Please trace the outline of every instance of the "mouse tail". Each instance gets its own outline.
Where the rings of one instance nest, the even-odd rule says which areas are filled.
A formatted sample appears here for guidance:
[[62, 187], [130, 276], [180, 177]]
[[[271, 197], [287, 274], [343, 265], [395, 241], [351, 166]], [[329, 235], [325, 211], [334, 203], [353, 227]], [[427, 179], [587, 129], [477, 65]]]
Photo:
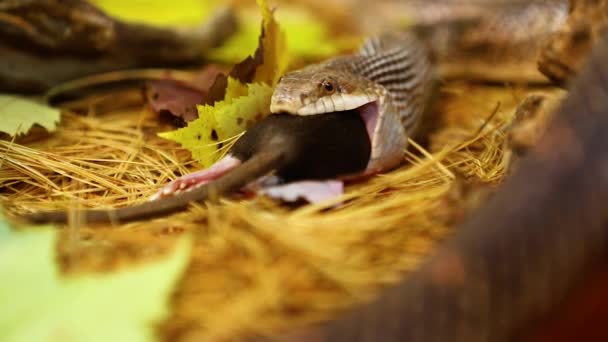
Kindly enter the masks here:
[[216, 200], [222, 196], [233, 193], [259, 178], [283, 167], [289, 162], [288, 154], [285, 149], [280, 148], [269, 151], [259, 152], [232, 171], [213, 182], [187, 192], [179, 193], [173, 196], [124, 208], [105, 210], [86, 210], [41, 212], [24, 215], [23, 219], [29, 222], [38, 224], [49, 223], [67, 223], [73, 217], [80, 222], [87, 223], [111, 223], [115, 224], [138, 220], [155, 218], [185, 210], [193, 202], [200, 202], [208, 200]]

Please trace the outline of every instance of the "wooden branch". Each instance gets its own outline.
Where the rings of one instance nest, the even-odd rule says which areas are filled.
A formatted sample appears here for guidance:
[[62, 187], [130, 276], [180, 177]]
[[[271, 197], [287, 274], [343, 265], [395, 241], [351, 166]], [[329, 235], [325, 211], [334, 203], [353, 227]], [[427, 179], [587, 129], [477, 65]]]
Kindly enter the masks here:
[[562, 27], [545, 45], [541, 52], [538, 62], [539, 70], [550, 79], [556, 83], [563, 85], [575, 75], [581, 67], [592, 46], [600, 40], [608, 25], [608, 0], [570, 0], [570, 14], [566, 22]]
[[169, 29], [124, 22], [111, 17], [84, 0], [11, 0], [0, 2], [0, 54], [3, 60], [0, 64], [0, 91], [19, 92], [39, 92], [59, 83], [76, 78], [98, 73], [129, 68], [163, 67], [201, 64], [204, 60], [204, 54], [211, 48], [218, 45], [236, 30], [236, 19], [232, 9], [226, 8], [219, 11], [200, 27], [185, 30]]

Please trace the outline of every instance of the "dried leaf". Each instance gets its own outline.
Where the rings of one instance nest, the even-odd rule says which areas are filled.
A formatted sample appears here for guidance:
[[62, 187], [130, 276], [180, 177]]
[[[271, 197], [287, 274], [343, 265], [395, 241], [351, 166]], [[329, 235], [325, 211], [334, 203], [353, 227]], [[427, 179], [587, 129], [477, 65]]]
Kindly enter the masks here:
[[[187, 122], [191, 121], [196, 118], [194, 109], [196, 104], [204, 104], [211, 105], [222, 100], [247, 95], [247, 87], [241, 84], [255, 82], [262, 82], [273, 86], [286, 69], [288, 64], [288, 57], [286, 40], [271, 12], [268, 8], [266, 0], [258, 1], [263, 15], [261, 34], [258, 39], [258, 45], [253, 55], [248, 56], [234, 66], [228, 75], [214, 74], [214, 80], [211, 85], [206, 86], [203, 91], [199, 91], [200, 87], [191, 87], [182, 82], [157, 82], [148, 84], [152, 88], [147, 99], [155, 111], [165, 110]], [[227, 88], [230, 83], [239, 88], [240, 90], [227, 95]], [[240, 82], [228, 82], [228, 77]]]
[[[249, 127], [254, 122], [269, 114], [269, 106], [273, 88], [279, 78], [286, 70], [288, 63], [285, 37], [269, 9], [265, 0], [257, 0], [263, 14], [262, 33], [255, 54], [235, 66], [227, 79], [219, 77], [211, 88], [207, 104], [198, 107], [199, 118], [189, 123], [187, 127], [172, 132], [160, 133], [161, 137], [179, 142], [184, 147], [191, 151], [194, 159], [206, 167], [210, 166], [222, 156], [228, 142]], [[223, 96], [223, 101], [217, 101], [216, 96]]]
[[23, 97], [8, 95], [4, 95], [0, 94], [0, 131], [13, 136], [27, 133], [33, 125], [38, 124], [50, 131], [54, 131], [60, 118], [60, 111], [56, 109], [43, 104], [38, 103]]
[[241, 83], [250, 83], [254, 80], [257, 68], [263, 63], [263, 50], [262, 39], [264, 32], [262, 31], [259, 40], [259, 44], [254, 54], [247, 57], [242, 61], [234, 65], [228, 76], [221, 74], [217, 75], [204, 100], [203, 104], [213, 105], [214, 103], [226, 98], [227, 88], [229, 84], [228, 77], [237, 80]]
[[199, 115], [198, 119], [189, 123], [187, 127], [175, 131], [158, 134], [162, 137], [179, 142], [185, 148], [191, 151], [193, 158], [206, 167], [210, 166], [222, 156], [221, 152], [226, 146], [226, 142], [248, 128], [254, 121], [267, 115], [273, 88], [267, 85], [256, 83], [245, 85], [233, 79], [229, 79], [226, 100], [217, 103], [213, 106], [205, 105], [198, 107]]
[[[274, 17], [272, 12], [268, 9], [266, 0], [257, 1], [263, 15], [262, 26], [258, 39], [258, 44], [253, 55], [247, 56], [233, 67], [228, 76], [218, 76], [210, 89], [209, 94], [205, 100], [204, 104], [212, 104], [227, 97], [226, 92], [229, 77], [239, 81], [241, 83], [264, 82], [273, 86], [280, 76], [285, 72], [289, 62], [289, 55], [287, 52], [287, 45], [285, 37]], [[272, 65], [266, 67], [263, 65]]]
[[215, 85], [215, 81], [221, 72], [219, 68], [212, 65], [204, 69], [188, 82], [183, 80], [173, 79], [170, 74], [163, 80], [150, 81], [146, 83], [146, 99], [152, 110], [158, 113], [162, 113], [166, 112], [186, 122], [194, 120], [198, 117], [196, 106], [204, 101], [209, 92], [210, 88]]
[[205, 93], [182, 82], [165, 80], [167, 81], [155, 81], [147, 82], [146, 87], [146, 97], [152, 110], [158, 113], [167, 112], [176, 117], [183, 119], [184, 122], [192, 121], [198, 117], [196, 106], [203, 100]]
[[260, 44], [262, 47], [262, 64], [257, 68], [254, 80], [254, 82], [262, 82], [271, 85], [275, 85], [279, 78], [286, 70], [288, 65], [289, 59], [286, 36], [282, 31], [269, 8], [266, 0], [257, 0], [258, 5], [261, 9], [263, 18], [263, 32]]
[[0, 340], [5, 341], [109, 341], [113, 340], [150, 341], [155, 339], [154, 324], [168, 316], [168, 298], [178, 277], [184, 270], [189, 259], [190, 249], [189, 239], [182, 239], [173, 253], [163, 261], [111, 274], [95, 274], [66, 278], [61, 277], [55, 259], [54, 247], [57, 233], [53, 228], [38, 227], [34, 230], [11, 233], [0, 239], [0, 276], [3, 280], [0, 286], [0, 302], [7, 310], [0, 311]]

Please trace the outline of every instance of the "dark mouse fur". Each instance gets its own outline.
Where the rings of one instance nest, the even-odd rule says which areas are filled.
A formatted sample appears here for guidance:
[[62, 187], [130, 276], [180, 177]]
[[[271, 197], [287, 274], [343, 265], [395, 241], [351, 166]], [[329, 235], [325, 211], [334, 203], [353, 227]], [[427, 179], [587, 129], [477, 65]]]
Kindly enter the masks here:
[[307, 116], [297, 116], [286, 114], [280, 114], [272, 115], [261, 121], [248, 130], [244, 136], [232, 147], [231, 154], [240, 160], [245, 161], [272, 146], [271, 140], [281, 138], [285, 143], [283, 147], [290, 155], [290, 161], [275, 173], [286, 181], [291, 181], [305, 179], [329, 179], [337, 176], [361, 172], [366, 168], [371, 152], [371, 144], [364, 124], [358, 113], [354, 111], [345, 111], [326, 114]]
[[[117, 223], [157, 217], [185, 210], [191, 202], [203, 201], [232, 193], [259, 178], [273, 172], [286, 181], [305, 179], [327, 179], [342, 175], [348, 175], [364, 171], [371, 155], [371, 144], [363, 121], [357, 111], [344, 111], [332, 113], [308, 116], [297, 116], [286, 114], [271, 115], [250, 128], [231, 149], [231, 154], [243, 162], [240, 166], [215, 181], [190, 191], [179, 193], [172, 196], [130, 207], [110, 210], [86, 210], [78, 212], [84, 222], [93, 223], [110, 222]], [[68, 221], [68, 213], [64, 211], [36, 213], [24, 216], [27, 221], [38, 223], [45, 223], [49, 222], [64, 223]]]

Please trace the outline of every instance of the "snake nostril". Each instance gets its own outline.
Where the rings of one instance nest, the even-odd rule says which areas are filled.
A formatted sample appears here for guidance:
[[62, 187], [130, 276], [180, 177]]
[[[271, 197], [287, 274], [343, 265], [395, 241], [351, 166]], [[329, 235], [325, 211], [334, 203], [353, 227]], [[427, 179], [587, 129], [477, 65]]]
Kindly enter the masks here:
[[305, 94], [300, 94], [300, 101], [301, 103], [305, 103], [306, 98], [307, 100], [307, 95]]

